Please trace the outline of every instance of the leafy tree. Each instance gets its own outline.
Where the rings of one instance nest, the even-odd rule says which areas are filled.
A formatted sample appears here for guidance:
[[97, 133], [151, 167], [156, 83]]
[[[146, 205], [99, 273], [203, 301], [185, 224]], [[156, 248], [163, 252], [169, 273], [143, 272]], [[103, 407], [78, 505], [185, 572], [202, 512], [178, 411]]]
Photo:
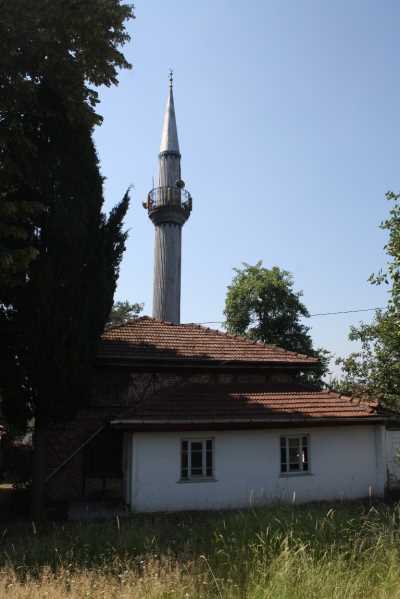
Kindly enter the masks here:
[[[7, 290], [25, 282], [27, 265], [38, 255], [35, 240], [43, 213], [48, 208], [41, 203], [40, 182], [46, 164], [38, 153], [38, 135], [49, 111], [63, 110], [66, 122], [86, 122], [90, 128], [101, 123], [101, 116], [95, 112], [99, 100], [97, 86], [117, 84], [117, 68], [131, 68], [118, 47], [130, 39], [123, 23], [133, 16], [133, 6], [122, 4], [120, 0], [15, 0], [0, 0], [0, 268], [0, 302], [7, 302]], [[44, 168], [37, 170], [41, 164]]]
[[292, 275], [288, 271], [275, 267], [267, 270], [260, 261], [254, 266], [244, 263], [242, 269], [234, 269], [235, 273], [232, 283], [228, 288], [225, 305], [226, 327], [230, 333], [246, 336], [254, 340], [259, 340], [268, 344], [274, 344], [288, 350], [320, 358], [320, 364], [307, 374], [302, 375], [304, 381], [321, 385], [323, 376], [327, 373], [330, 355], [325, 349], [314, 350], [309, 328], [300, 319], [309, 317], [309, 312], [301, 300], [302, 292], [296, 292], [293, 288], [294, 284]]
[[107, 326], [114, 326], [124, 324], [130, 320], [137, 318], [143, 310], [144, 304], [142, 303], [136, 303], [132, 304], [126, 300], [124, 301], [118, 301], [114, 303], [110, 314], [108, 319]]
[[351, 328], [349, 338], [361, 343], [361, 351], [351, 353], [347, 358], [338, 360], [343, 370], [343, 379], [339, 382], [339, 386], [345, 386], [355, 394], [368, 396], [378, 400], [385, 405], [399, 407], [400, 403], [400, 195], [389, 192], [385, 195], [392, 205], [388, 218], [380, 225], [382, 229], [388, 231], [389, 237], [385, 249], [389, 259], [387, 271], [379, 273], [370, 277], [371, 284], [385, 284], [389, 286], [390, 297], [387, 309], [377, 311], [372, 323]]
[[362, 391], [357, 390], [355, 386], [341, 376], [336, 376], [332, 377], [329, 377], [329, 380], [327, 384], [327, 387], [332, 390], [343, 395], [347, 395], [348, 396], [356, 394], [356, 395], [360, 395]]
[[0, 196], [0, 287], [11, 288], [18, 284], [24, 284], [27, 269], [30, 263], [37, 255], [37, 250], [33, 244], [33, 216], [40, 211], [40, 206], [32, 202], [24, 201], [17, 202], [5, 197], [4, 191]]
[[[13, 421], [35, 418], [33, 504], [35, 518], [42, 515], [46, 457], [46, 433], [52, 423], [72, 418], [87, 396], [90, 375], [98, 341], [110, 312], [126, 237], [123, 231], [123, 219], [129, 204], [128, 193], [107, 218], [103, 213], [103, 182], [92, 137], [93, 127], [102, 120], [95, 110], [98, 100], [97, 91], [90, 86], [117, 84], [117, 68], [129, 66], [117, 48], [128, 39], [124, 23], [132, 14], [132, 7], [122, 5], [119, 0], [18, 0], [1, 3], [0, 51], [0, 196], [24, 233], [28, 253], [32, 247], [34, 252], [20, 269], [13, 262], [9, 269], [9, 276], [20, 270], [20, 284], [6, 283], [0, 287], [0, 328], [2, 332], [0, 382], [6, 415]], [[13, 249], [8, 228], [15, 225], [8, 219], [0, 232], [0, 248]]]

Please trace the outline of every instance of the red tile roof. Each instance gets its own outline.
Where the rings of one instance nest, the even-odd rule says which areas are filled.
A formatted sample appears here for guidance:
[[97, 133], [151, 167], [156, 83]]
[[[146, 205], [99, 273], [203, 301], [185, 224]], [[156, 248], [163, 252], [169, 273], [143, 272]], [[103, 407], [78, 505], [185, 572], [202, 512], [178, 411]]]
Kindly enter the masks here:
[[257, 342], [194, 324], [174, 324], [157, 320], [149, 317], [143, 317], [131, 321], [123, 325], [107, 328], [103, 335], [98, 354], [100, 360], [129, 362], [138, 361], [209, 362], [250, 363], [298, 365], [300, 367], [316, 364], [318, 360], [312, 357], [288, 351], [278, 347]]
[[326, 390], [319, 390], [298, 384], [284, 385], [187, 384], [177, 387], [167, 388], [159, 391], [136, 407], [128, 410], [120, 416], [120, 421], [135, 421], [177, 423], [199, 421], [212, 423], [220, 421], [231, 422], [239, 421], [276, 423], [290, 421], [335, 420], [380, 418], [382, 415], [375, 404], [360, 401]]

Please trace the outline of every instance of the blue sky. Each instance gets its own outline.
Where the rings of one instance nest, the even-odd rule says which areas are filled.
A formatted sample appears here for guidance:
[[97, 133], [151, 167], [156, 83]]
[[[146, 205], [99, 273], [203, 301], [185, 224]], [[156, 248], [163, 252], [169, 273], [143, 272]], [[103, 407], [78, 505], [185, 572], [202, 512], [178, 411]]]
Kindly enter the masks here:
[[[235, 267], [260, 260], [268, 267], [276, 265], [293, 272], [296, 288], [304, 290], [304, 301], [311, 313], [335, 311], [386, 305], [387, 290], [369, 285], [367, 276], [385, 265], [385, 234], [377, 227], [389, 211], [384, 192], [399, 189], [397, 137], [399, 129], [399, 40], [400, 4], [394, 1], [320, 0], [206, 0], [199, 2], [176, 0], [136, 0], [136, 19], [129, 26], [133, 39], [124, 52], [135, 68], [120, 75], [120, 87], [100, 90], [103, 121], [95, 136], [104, 177], [107, 210], [121, 198], [128, 185], [135, 185], [127, 224], [130, 234], [116, 297], [145, 303], [145, 313], [151, 314], [154, 230], [141, 205], [155, 178], [169, 66], [175, 70], [175, 102], [182, 158], [182, 176], [193, 197], [193, 213], [183, 232], [182, 322], [222, 321], [226, 291]], [[343, 356], [356, 347], [346, 339], [350, 325], [370, 318], [369, 313], [310, 318], [315, 344]]]

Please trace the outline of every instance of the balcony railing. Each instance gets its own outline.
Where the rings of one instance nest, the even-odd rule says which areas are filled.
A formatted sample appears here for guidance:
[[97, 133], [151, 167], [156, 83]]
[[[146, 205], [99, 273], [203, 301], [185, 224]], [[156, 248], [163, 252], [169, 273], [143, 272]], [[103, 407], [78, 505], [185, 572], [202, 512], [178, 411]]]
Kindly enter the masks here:
[[144, 204], [144, 207], [150, 211], [163, 206], [175, 206], [190, 210], [192, 205], [192, 199], [190, 194], [186, 189], [175, 187], [158, 187], [153, 189], [148, 193], [147, 200]]

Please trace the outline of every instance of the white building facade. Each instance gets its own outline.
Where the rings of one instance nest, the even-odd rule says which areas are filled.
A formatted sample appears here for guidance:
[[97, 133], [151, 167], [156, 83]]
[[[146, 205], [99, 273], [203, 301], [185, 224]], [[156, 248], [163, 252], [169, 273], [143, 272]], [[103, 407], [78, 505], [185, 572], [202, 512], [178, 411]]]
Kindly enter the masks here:
[[[386, 432], [383, 424], [359, 425], [319, 426], [258, 430], [157, 432], [125, 433], [126, 470], [125, 501], [133, 511], [144, 512], [244, 508], [276, 502], [303, 502], [327, 500], [350, 500], [368, 497], [380, 497], [384, 496], [386, 477]], [[182, 449], [194, 447], [192, 457], [200, 453], [200, 444], [202, 456], [196, 457], [194, 473], [190, 473], [190, 462]], [[212, 453], [207, 465], [207, 442]]]

